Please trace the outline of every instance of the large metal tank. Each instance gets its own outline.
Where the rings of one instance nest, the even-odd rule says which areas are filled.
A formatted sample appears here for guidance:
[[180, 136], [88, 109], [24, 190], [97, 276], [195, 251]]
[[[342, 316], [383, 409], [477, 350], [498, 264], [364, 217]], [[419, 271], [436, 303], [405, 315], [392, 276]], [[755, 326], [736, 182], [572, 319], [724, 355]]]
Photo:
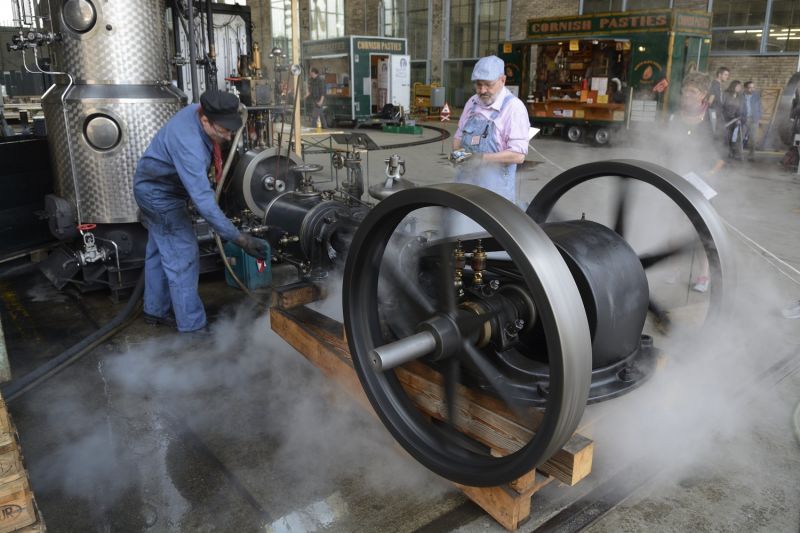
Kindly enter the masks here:
[[159, 128], [180, 109], [185, 98], [170, 82], [164, 0], [49, 0], [53, 30], [64, 38], [53, 46], [54, 69], [69, 74], [60, 76], [42, 99], [56, 176], [55, 192], [77, 208], [78, 221], [84, 223], [124, 223], [137, 221], [137, 207], [132, 193], [133, 176], [138, 160]]

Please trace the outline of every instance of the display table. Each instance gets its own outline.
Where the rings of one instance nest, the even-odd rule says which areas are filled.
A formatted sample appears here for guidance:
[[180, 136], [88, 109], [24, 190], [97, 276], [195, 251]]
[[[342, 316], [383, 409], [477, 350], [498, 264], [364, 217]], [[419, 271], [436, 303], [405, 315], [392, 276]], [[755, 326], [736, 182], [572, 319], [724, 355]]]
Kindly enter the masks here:
[[563, 118], [590, 121], [620, 122], [625, 120], [625, 105], [613, 103], [590, 103], [581, 101], [577, 99], [549, 99], [544, 102], [527, 103], [529, 114], [534, 117], [543, 118]]

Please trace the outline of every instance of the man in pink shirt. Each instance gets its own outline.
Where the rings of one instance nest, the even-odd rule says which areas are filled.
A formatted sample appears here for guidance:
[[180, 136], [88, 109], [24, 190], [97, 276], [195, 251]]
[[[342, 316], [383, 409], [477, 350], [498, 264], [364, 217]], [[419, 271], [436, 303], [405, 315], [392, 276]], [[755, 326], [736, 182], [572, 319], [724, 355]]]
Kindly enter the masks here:
[[474, 83], [476, 93], [466, 103], [454, 137], [451, 160], [458, 163], [455, 181], [461, 183], [471, 183], [494, 191], [516, 204], [518, 199], [516, 175], [516, 166], [524, 161], [528, 150], [529, 131], [530, 125], [527, 110], [523, 102], [511, 93], [505, 86], [504, 62], [496, 56], [488, 56], [480, 59], [475, 66], [471, 78]]

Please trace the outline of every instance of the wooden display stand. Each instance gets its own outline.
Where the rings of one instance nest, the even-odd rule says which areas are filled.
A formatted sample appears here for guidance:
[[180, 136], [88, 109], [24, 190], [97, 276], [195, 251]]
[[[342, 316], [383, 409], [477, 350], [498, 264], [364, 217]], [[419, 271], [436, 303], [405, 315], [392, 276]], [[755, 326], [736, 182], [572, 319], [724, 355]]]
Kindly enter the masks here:
[[[312, 284], [299, 283], [273, 290], [272, 307], [270, 311], [271, 328], [324, 373], [338, 382], [349, 395], [373, 412], [354, 370], [342, 324], [304, 306], [320, 297], [321, 291]], [[506, 529], [513, 531], [530, 516], [531, 498], [540, 489], [555, 479], [572, 487], [591, 472], [594, 442], [576, 433], [554, 456], [538, 468], [507, 485], [496, 487], [471, 487], [455, 484], [463, 493], [488, 513]], [[503, 455], [517, 449], [531, 438], [534, 428], [518, 422], [503, 403], [488, 394], [461, 386], [455, 425], [464, 433], [488, 446], [495, 453]], [[413, 362], [396, 369], [397, 376], [421, 411], [433, 418], [443, 420], [446, 412], [441, 375], [421, 363]]]
[[0, 397], [0, 533], [6, 533], [16, 531], [28, 533], [40, 533], [46, 530], [36, 505], [25, 468], [17, 433], [9, 415], [4, 401]]

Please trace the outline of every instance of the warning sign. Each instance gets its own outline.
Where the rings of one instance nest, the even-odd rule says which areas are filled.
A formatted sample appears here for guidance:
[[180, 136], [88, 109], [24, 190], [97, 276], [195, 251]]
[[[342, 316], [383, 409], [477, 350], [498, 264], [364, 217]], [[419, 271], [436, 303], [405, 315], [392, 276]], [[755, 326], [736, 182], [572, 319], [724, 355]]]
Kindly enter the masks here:
[[448, 104], [446, 101], [440, 113], [440, 121], [443, 122], [449, 121], [450, 119], [451, 112]]

